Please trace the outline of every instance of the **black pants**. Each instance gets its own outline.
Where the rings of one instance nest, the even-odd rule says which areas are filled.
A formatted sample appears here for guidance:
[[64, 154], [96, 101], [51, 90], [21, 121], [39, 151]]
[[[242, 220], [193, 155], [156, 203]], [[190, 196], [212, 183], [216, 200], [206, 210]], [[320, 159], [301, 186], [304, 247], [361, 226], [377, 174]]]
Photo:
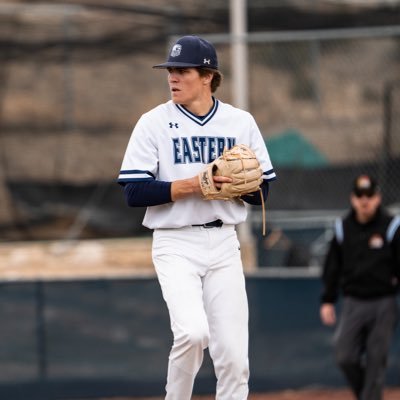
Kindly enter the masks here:
[[382, 400], [388, 354], [398, 315], [398, 307], [394, 296], [370, 300], [363, 300], [347, 297], [343, 300], [343, 307], [337, 329], [335, 333], [335, 354], [336, 360], [358, 400]]

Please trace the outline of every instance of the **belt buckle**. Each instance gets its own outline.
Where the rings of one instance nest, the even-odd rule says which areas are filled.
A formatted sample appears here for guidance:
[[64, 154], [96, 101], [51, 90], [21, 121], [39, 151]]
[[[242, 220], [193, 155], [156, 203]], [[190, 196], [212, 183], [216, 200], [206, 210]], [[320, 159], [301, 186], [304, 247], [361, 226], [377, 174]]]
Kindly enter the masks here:
[[218, 228], [222, 227], [223, 223], [220, 219], [213, 221], [209, 223], [204, 224], [203, 227], [207, 229], [214, 228]]
[[202, 224], [204, 225], [200, 225], [205, 229], [211, 229], [215, 227], [215, 225]]
[[199, 224], [191, 225], [197, 227], [195, 226], [201, 227], [205, 229], [217, 228], [221, 228], [223, 224], [222, 220], [219, 219], [208, 223], [203, 224]]

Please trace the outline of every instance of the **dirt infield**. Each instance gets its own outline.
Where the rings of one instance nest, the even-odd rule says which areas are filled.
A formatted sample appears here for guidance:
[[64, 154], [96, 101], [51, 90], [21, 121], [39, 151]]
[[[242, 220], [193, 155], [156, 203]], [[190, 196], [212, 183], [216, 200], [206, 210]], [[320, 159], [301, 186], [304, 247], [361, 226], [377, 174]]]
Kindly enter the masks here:
[[[247, 400], [356, 400], [349, 390], [343, 389], [305, 389], [303, 390], [286, 390], [278, 392], [251, 394]], [[386, 389], [382, 400], [400, 400], [400, 388], [389, 388]], [[163, 400], [163, 397], [150, 397], [145, 398], [124, 398], [100, 399], [101, 400]], [[215, 400], [215, 396], [193, 396], [192, 400]]]

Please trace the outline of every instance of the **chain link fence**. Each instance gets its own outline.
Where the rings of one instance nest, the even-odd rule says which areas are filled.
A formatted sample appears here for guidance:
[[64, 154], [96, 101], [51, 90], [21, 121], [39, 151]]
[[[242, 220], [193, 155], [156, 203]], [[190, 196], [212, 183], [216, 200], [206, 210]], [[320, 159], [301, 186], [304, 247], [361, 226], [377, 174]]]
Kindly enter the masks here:
[[[293, 169], [297, 179], [314, 179], [317, 186], [325, 183], [336, 186], [339, 192], [350, 188], [349, 182], [343, 180], [366, 168], [384, 183], [384, 194], [388, 203], [398, 202], [396, 163], [400, 157], [398, 139], [400, 131], [399, 117], [400, 75], [400, 26], [382, 28], [262, 33], [248, 34], [249, 54], [249, 79], [250, 83], [249, 98], [250, 110], [254, 115], [270, 147], [271, 157], [279, 175], [280, 170]], [[297, 198], [297, 202], [302, 193], [294, 193], [292, 188], [282, 178], [275, 190]], [[347, 168], [351, 171], [346, 175], [339, 173], [332, 177], [331, 169]], [[319, 208], [320, 199], [316, 198], [314, 202], [308, 202], [308, 209]], [[209, 36], [217, 42], [225, 42], [225, 37]], [[223, 59], [223, 66], [229, 65], [228, 55]], [[346, 204], [339, 200], [337, 209]], [[225, 70], [228, 79], [231, 71]]]
[[[249, 64], [249, 97], [250, 111], [254, 114], [267, 143], [279, 180], [272, 185], [268, 206], [269, 235], [261, 238], [261, 212], [253, 210], [251, 219], [257, 241], [257, 265], [262, 266], [299, 266], [308, 267], [321, 266], [331, 237], [334, 219], [342, 215], [349, 206], [349, 193], [354, 176], [363, 172], [373, 174], [380, 183], [385, 204], [398, 213], [400, 198], [399, 108], [400, 90], [400, 26], [382, 28], [264, 33], [248, 34]], [[225, 43], [226, 37], [212, 37], [217, 43]], [[223, 65], [229, 65], [229, 55], [225, 55]], [[227, 70], [226, 74], [229, 80], [231, 71]]]
[[[79, 222], [81, 236], [110, 236], [144, 234], [133, 212], [142, 215], [143, 210], [131, 210], [133, 225], [127, 224], [127, 211], [115, 181], [132, 128], [143, 112], [169, 98], [165, 74], [150, 67], [164, 58], [169, 38], [159, 31], [160, 14], [135, 17], [122, 13], [105, 13], [72, 6], [68, 8], [37, 8], [35, 13], [10, 8], [1, 18], [0, 51], [0, 201], [0, 226], [8, 228], [2, 238], [40, 238], [60, 235], [60, 230], [51, 230], [52, 220], [63, 220], [62, 227], [70, 227]], [[282, 210], [341, 210], [347, 207], [348, 189], [355, 174], [361, 171], [373, 172], [381, 183], [386, 204], [399, 203], [400, 115], [400, 26], [387, 26], [382, 28], [262, 33], [248, 34], [249, 110], [255, 117], [266, 140], [279, 180], [273, 184], [268, 204], [270, 218]], [[225, 80], [217, 95], [223, 101], [231, 102], [232, 80], [229, 35], [204, 35], [216, 44]], [[37, 232], [32, 225], [49, 228]], [[79, 199], [70, 197], [76, 192], [80, 193]]]

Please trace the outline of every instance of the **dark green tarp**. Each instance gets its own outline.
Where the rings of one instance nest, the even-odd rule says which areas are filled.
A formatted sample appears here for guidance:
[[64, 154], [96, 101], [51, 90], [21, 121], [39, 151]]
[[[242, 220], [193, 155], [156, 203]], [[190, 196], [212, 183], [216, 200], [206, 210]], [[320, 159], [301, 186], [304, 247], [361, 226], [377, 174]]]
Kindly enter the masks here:
[[299, 166], [308, 168], [311, 167], [320, 167], [328, 164], [326, 157], [298, 131], [291, 129], [266, 140], [267, 145], [273, 166], [276, 167], [280, 166], [287, 167]]

